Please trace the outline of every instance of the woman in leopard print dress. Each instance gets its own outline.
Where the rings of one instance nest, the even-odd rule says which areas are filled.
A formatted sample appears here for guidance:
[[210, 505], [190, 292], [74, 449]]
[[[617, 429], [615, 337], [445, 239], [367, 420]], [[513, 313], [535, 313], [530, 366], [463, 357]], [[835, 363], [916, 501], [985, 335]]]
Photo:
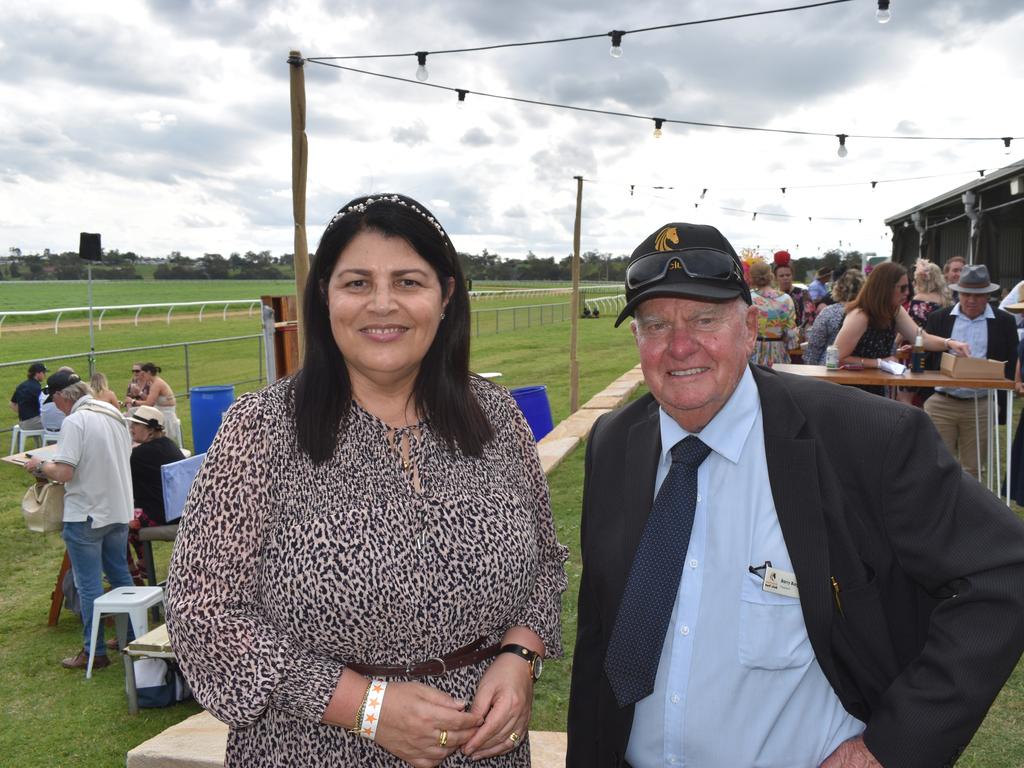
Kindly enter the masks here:
[[[295, 376], [243, 397], [230, 409], [196, 480], [180, 526], [168, 581], [168, 626], [179, 661], [200, 703], [230, 726], [226, 766], [530, 766], [528, 726], [536, 667], [527, 658], [561, 653], [559, 608], [566, 551], [556, 540], [545, 480], [528, 425], [506, 391], [468, 373], [469, 301], [454, 247], [428, 211], [408, 197], [387, 195], [355, 199], [336, 214], [321, 239], [305, 290], [305, 367]], [[379, 710], [368, 709], [370, 676], [389, 681]], [[427, 677], [377, 669], [434, 661]], [[474, 658], [462, 651], [473, 642], [488, 651]]]

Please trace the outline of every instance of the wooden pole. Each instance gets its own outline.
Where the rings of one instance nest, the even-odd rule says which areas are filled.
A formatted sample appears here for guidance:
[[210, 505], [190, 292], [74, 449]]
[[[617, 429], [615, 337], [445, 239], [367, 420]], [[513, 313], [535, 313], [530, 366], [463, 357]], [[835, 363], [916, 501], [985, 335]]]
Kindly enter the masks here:
[[292, 188], [294, 231], [294, 269], [295, 273], [298, 344], [300, 360], [304, 349], [303, 307], [303, 294], [309, 270], [309, 259], [305, 222], [308, 146], [305, 132], [306, 118], [303, 59], [299, 51], [293, 50], [289, 52], [291, 120], [292, 146]]
[[576, 176], [577, 186], [577, 194], [574, 230], [572, 268], [571, 332], [570, 343], [570, 412], [575, 413], [579, 408], [579, 368], [577, 358], [578, 326], [581, 311], [579, 290], [580, 276], [580, 249], [583, 176]]

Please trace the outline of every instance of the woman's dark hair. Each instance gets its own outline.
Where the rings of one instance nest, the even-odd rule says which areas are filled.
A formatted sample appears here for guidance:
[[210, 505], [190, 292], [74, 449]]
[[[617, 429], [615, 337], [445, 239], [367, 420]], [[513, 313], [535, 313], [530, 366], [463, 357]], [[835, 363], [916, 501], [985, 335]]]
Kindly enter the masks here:
[[161, 372], [162, 368], [158, 366], [151, 362], [147, 362], [140, 365], [140, 369], [149, 373], [155, 376]]
[[416, 407], [450, 448], [469, 456], [481, 456], [484, 445], [494, 438], [494, 429], [471, 390], [469, 364], [470, 313], [469, 297], [455, 248], [429, 210], [412, 199], [395, 193], [358, 197], [341, 208], [325, 229], [312, 262], [305, 287], [302, 310], [304, 322], [304, 365], [292, 380], [295, 423], [299, 448], [318, 464], [332, 457], [352, 406], [352, 388], [346, 365], [332, 333], [327, 300], [327, 286], [341, 253], [358, 234], [369, 231], [405, 240], [433, 269], [444, 292], [453, 277], [453, 290], [437, 332], [419, 368], [413, 391]]
[[871, 272], [849, 310], [859, 309], [867, 315], [869, 327], [876, 329], [890, 329], [899, 311], [899, 305], [893, 306], [893, 292], [900, 279], [907, 276], [907, 270], [897, 262], [887, 261], [876, 266]]

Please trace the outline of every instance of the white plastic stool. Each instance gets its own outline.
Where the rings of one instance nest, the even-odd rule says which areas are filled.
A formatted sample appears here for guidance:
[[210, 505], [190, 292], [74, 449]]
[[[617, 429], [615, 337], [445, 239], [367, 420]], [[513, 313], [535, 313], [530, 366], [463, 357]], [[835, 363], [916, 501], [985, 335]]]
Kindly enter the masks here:
[[60, 431], [52, 431], [44, 429], [42, 437], [43, 443], [44, 446], [51, 443], [58, 443], [60, 436]]
[[93, 665], [100, 622], [104, 614], [114, 614], [116, 618], [119, 647], [125, 647], [127, 636], [126, 619], [130, 619], [135, 636], [140, 637], [148, 632], [147, 610], [154, 605], [164, 603], [163, 588], [156, 586], [133, 586], [115, 588], [95, 600], [93, 611], [89, 660], [85, 677], [90, 679]]
[[45, 430], [41, 429], [37, 430], [22, 430], [19, 425], [13, 425], [12, 432], [10, 452], [12, 454], [24, 452], [26, 438], [34, 437], [38, 439], [41, 445]]

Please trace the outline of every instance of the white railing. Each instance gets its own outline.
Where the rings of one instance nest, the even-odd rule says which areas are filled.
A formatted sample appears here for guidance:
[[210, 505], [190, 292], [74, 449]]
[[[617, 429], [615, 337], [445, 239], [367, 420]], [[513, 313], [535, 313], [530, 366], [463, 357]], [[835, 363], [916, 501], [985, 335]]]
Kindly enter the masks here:
[[619, 309], [626, 305], [626, 299], [624, 293], [619, 295], [607, 296], [586, 299], [585, 304], [590, 307], [594, 307], [598, 308], [603, 312]]
[[[247, 305], [249, 317], [253, 312], [253, 308], [261, 303], [261, 299], [241, 299], [237, 300], [215, 300], [184, 302], [94, 306], [92, 310], [99, 313], [97, 324], [101, 331], [103, 318], [107, 311], [128, 311], [135, 310], [134, 325], [138, 325], [139, 317], [143, 310], [167, 308], [166, 323], [170, 325], [173, 309], [185, 307], [199, 307], [198, 321], [202, 322], [206, 306], [223, 306], [222, 318], [226, 320], [229, 307], [233, 305]], [[89, 307], [66, 307], [40, 310], [0, 311], [0, 332], [2, 332], [3, 323], [9, 317], [29, 317], [54, 316], [54, 335], [58, 334], [61, 317], [65, 314], [74, 313], [88, 313]]]

